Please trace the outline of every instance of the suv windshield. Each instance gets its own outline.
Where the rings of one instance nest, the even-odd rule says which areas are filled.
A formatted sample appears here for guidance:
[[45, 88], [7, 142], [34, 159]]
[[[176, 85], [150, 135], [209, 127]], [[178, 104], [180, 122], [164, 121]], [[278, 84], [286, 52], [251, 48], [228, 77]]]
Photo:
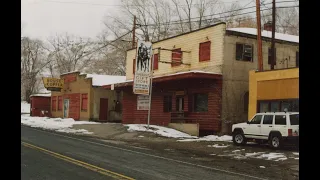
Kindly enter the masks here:
[[290, 124], [293, 125], [299, 125], [299, 114], [292, 114], [294, 115], [290, 115]]

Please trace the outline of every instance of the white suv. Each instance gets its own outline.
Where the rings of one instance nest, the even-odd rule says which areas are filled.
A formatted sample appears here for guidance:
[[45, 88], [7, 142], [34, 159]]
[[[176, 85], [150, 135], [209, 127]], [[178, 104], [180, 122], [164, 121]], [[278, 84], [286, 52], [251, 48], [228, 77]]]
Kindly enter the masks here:
[[299, 112], [266, 112], [264, 113], [258, 113], [250, 120], [246, 123], [235, 124], [232, 126], [233, 140], [234, 144], [239, 145], [246, 144], [247, 140], [254, 140], [260, 143], [268, 142], [270, 146], [274, 148], [278, 148], [282, 145], [284, 141], [289, 140], [293, 140], [299, 143]]

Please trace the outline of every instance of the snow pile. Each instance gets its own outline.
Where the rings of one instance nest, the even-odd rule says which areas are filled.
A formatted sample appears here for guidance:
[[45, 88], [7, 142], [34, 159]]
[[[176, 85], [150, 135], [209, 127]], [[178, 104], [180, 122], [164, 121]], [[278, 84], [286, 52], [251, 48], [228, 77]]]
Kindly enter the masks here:
[[220, 144], [215, 144], [213, 145], [208, 145], [208, 147], [221, 148], [225, 148], [229, 146], [227, 145], [223, 145], [225, 144], [219, 145]]
[[41, 128], [45, 129], [54, 130], [60, 132], [70, 133], [85, 134], [92, 134], [92, 132], [87, 132], [89, 131], [83, 129], [75, 130], [77, 129], [72, 129], [72, 126], [75, 124], [101, 124], [99, 123], [84, 121], [75, 121], [74, 119], [70, 118], [63, 119], [59, 118], [38, 117], [22, 116], [21, 116], [21, 124], [27, 125], [28, 126]]
[[287, 157], [282, 153], [269, 153], [259, 152], [257, 152], [252, 153], [246, 153], [245, 156], [247, 157], [261, 159], [269, 160], [280, 161], [287, 160]]
[[177, 130], [165, 127], [153, 125], [149, 125], [149, 130], [147, 130], [147, 125], [145, 124], [127, 124], [126, 127], [128, 127], [128, 131], [130, 132], [134, 131], [151, 132], [161, 136], [172, 138], [197, 138], [197, 137], [189, 135], [185, 133], [178, 131]]
[[196, 141], [218, 141], [216, 142], [221, 141], [232, 142], [232, 136], [225, 135], [221, 136], [211, 135], [207, 135], [209, 136], [200, 137], [202, 138], [193, 139], [189, 139], [177, 140], [181, 142]]
[[299, 152], [293, 152], [293, 154], [299, 156]]
[[21, 103], [21, 113], [30, 113], [30, 104], [24, 101], [22, 102]]

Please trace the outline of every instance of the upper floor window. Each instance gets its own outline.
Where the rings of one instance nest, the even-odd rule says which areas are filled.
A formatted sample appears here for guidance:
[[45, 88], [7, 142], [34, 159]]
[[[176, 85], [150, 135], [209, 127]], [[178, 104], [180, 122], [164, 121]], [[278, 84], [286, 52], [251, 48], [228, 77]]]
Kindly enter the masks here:
[[207, 41], [207, 42], [200, 43], [199, 46], [199, 59], [200, 63], [202, 61], [209, 61], [210, 59], [211, 42], [212, 41]]
[[174, 49], [172, 52], [172, 61], [171, 66], [177, 66], [181, 65], [182, 61], [182, 53], [181, 48], [177, 49]]
[[[268, 48], [268, 64], [271, 64], [272, 58], [271, 48]], [[276, 65], [276, 58], [277, 60], [276, 55], [276, 48], [274, 49], [275, 53], [274, 51], [275, 59], [274, 65]]]
[[159, 58], [159, 54], [154, 54], [153, 57], [154, 59], [153, 64], [154, 62], [153, 69], [153, 70], [157, 70], [158, 68], [159, 60], [158, 56]]
[[236, 60], [241, 61], [248, 61], [252, 62], [253, 60], [253, 45], [244, 44], [236, 43]]

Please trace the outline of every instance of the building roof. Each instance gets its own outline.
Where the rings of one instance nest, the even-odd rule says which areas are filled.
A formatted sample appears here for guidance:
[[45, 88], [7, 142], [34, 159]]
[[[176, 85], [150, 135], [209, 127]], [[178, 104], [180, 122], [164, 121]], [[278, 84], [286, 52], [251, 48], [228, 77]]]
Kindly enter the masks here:
[[[153, 77], [153, 81], [154, 83], [166, 81], [183, 79], [188, 78], [210, 78], [219, 79], [223, 76], [219, 73], [215, 73], [202, 71], [194, 70], [192, 71], [178, 72], [176, 73], [164, 75], [156, 76]], [[129, 80], [118, 83], [114, 83], [115, 88], [116, 87], [120, 87], [131, 86], [133, 85], [133, 80]], [[103, 86], [105, 88], [111, 88], [111, 84]]]
[[[285, 41], [297, 43], [299, 43], [299, 36], [292, 35], [279, 33], [276, 32], [275, 35], [275, 39]], [[232, 31], [246, 34], [255, 35], [256, 37], [257, 33], [257, 29], [255, 28], [228, 28], [227, 31]], [[263, 30], [261, 33], [262, 38], [263, 37], [270, 38], [272, 37], [272, 32], [270, 31]]]
[[118, 76], [106, 75], [90, 74], [79, 74], [82, 75], [86, 75], [86, 78], [92, 78], [92, 86], [100, 86], [112, 84], [123, 82], [126, 80], [126, 76]]

